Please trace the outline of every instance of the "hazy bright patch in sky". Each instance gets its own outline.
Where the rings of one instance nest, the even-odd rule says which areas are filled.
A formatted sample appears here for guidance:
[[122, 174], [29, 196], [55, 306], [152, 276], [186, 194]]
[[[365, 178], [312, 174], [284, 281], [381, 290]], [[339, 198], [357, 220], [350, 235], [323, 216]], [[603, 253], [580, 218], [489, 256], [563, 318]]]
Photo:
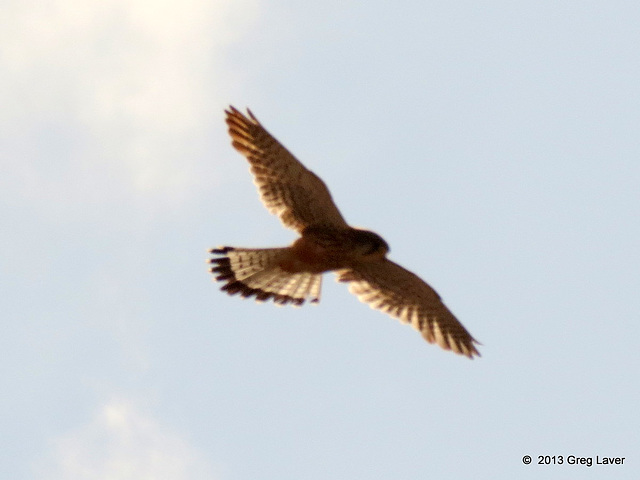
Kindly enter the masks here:
[[38, 478], [92, 478], [139, 479], [145, 478], [198, 479], [212, 478], [214, 474], [205, 459], [196, 457], [193, 446], [188, 444], [177, 435], [164, 431], [162, 426], [154, 419], [146, 417], [135, 409], [129, 401], [114, 400], [103, 406], [91, 422], [54, 440], [49, 457], [43, 460], [37, 471]]
[[[0, 170], [2, 360], [1, 478], [101, 479], [464, 478], [639, 478], [638, 444], [640, 267], [640, 81], [639, 6], [631, 2], [372, 2], [194, 1], [53, 1], [44, 3], [4, 2], [0, 25]], [[251, 108], [264, 125], [327, 184], [347, 221], [378, 232], [391, 245], [391, 258], [427, 280], [481, 344], [482, 358], [470, 361], [426, 344], [414, 330], [366, 307], [326, 274], [320, 306], [297, 309], [260, 305], [221, 294], [205, 269], [206, 248], [217, 245], [280, 246], [295, 237], [261, 206], [245, 162], [229, 145], [222, 109], [229, 104]], [[626, 456], [623, 466], [537, 465], [537, 455]]]

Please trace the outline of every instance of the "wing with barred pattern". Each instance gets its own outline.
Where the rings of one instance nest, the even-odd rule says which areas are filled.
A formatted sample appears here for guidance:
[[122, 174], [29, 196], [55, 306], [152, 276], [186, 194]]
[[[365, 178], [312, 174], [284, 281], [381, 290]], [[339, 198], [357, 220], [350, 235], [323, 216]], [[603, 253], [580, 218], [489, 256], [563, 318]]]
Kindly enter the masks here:
[[426, 283], [416, 275], [391, 261], [385, 259], [381, 262], [371, 262], [358, 264], [355, 268], [338, 271], [338, 281], [350, 283], [349, 291], [375, 309], [383, 311], [405, 323], [411, 324], [428, 342], [437, 344], [444, 349], [472, 358], [480, 355], [474, 345], [478, 343], [442, 302], [439, 295]]
[[248, 118], [232, 106], [226, 112], [228, 125], [233, 147], [246, 157], [251, 166], [251, 171], [263, 202], [268, 210], [279, 217], [285, 226], [300, 232], [307, 226], [314, 225], [333, 227], [349, 227], [334, 203], [327, 187], [319, 177], [305, 167], [263, 127], [252, 113], [248, 110]]

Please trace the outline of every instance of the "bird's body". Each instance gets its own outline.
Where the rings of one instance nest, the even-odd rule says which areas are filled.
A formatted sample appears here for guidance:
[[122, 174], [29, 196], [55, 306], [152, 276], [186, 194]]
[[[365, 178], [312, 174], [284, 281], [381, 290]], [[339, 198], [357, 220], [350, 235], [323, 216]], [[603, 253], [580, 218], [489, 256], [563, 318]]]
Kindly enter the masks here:
[[304, 271], [310, 271], [318, 273], [354, 267], [359, 262], [375, 261], [384, 258], [389, 249], [385, 241], [375, 233], [350, 227], [341, 229], [324, 227], [306, 227], [299, 238], [292, 244], [291, 249], [294, 262], [293, 268], [298, 268]]
[[212, 249], [211, 253], [218, 256], [210, 260], [216, 280], [226, 282], [222, 289], [232, 295], [238, 293], [245, 297], [255, 296], [258, 301], [272, 299], [278, 304], [302, 305], [307, 300], [318, 303], [320, 296], [321, 276], [324, 272], [335, 271], [340, 282], [350, 282], [350, 291], [372, 307], [384, 311], [419, 330], [427, 341], [471, 358], [479, 354], [474, 345], [475, 340], [445, 306], [436, 292], [417, 276], [386, 258], [390, 246], [376, 233], [350, 227], [336, 207], [324, 182], [312, 172], [307, 169], [274, 138], [268, 133], [250, 112], [248, 118], [232, 106], [227, 113], [227, 122], [234, 147], [248, 159], [265, 207], [280, 217], [284, 225], [297, 231], [301, 235], [288, 248], [246, 249], [227, 247]]

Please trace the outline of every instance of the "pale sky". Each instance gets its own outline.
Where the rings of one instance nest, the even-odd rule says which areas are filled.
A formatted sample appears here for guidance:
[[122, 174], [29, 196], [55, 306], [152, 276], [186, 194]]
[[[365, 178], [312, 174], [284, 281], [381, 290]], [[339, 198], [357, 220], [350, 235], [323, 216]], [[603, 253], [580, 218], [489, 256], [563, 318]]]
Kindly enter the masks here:
[[[12, 479], [170, 480], [506, 478], [510, 479], [639, 478], [640, 190], [640, 4], [628, 1], [592, 2], [409, 2], [198, 0], [176, 2], [56, 0], [36, 3], [8, 0], [0, 17], [0, 241], [2, 406], [0, 478]], [[327, 273], [319, 306], [281, 307], [223, 295], [207, 271], [206, 250], [212, 246], [265, 247], [287, 245], [296, 237], [262, 207], [245, 161], [229, 144], [222, 110], [228, 105], [251, 109], [271, 133], [326, 182], [348, 222], [378, 232], [391, 246], [390, 258], [426, 279], [479, 342], [482, 357], [471, 361], [426, 343], [413, 329], [361, 303]], [[538, 455], [563, 456], [563, 465], [538, 465]], [[623, 465], [596, 465], [596, 457], [625, 457]], [[567, 464], [569, 456], [593, 458], [593, 466]]]

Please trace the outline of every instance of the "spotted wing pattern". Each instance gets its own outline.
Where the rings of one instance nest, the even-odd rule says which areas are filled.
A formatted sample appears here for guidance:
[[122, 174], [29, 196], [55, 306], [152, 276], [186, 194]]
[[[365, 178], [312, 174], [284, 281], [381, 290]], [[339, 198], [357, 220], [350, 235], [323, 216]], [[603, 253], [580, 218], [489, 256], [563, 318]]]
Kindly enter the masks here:
[[248, 118], [232, 106], [226, 112], [228, 125], [233, 147], [246, 157], [250, 164], [252, 173], [264, 204], [271, 213], [278, 215], [285, 226], [300, 232], [307, 226], [318, 225], [333, 227], [344, 227], [348, 226], [334, 203], [324, 182], [316, 175], [307, 169], [264, 128], [248, 109]]
[[361, 263], [354, 268], [338, 271], [338, 280], [342, 282], [350, 282], [350, 291], [373, 308], [383, 311], [405, 323], [411, 324], [428, 342], [437, 344], [444, 349], [472, 358], [480, 355], [474, 345], [478, 343], [442, 302], [438, 294], [419, 277], [393, 262], [385, 259], [381, 262]]

